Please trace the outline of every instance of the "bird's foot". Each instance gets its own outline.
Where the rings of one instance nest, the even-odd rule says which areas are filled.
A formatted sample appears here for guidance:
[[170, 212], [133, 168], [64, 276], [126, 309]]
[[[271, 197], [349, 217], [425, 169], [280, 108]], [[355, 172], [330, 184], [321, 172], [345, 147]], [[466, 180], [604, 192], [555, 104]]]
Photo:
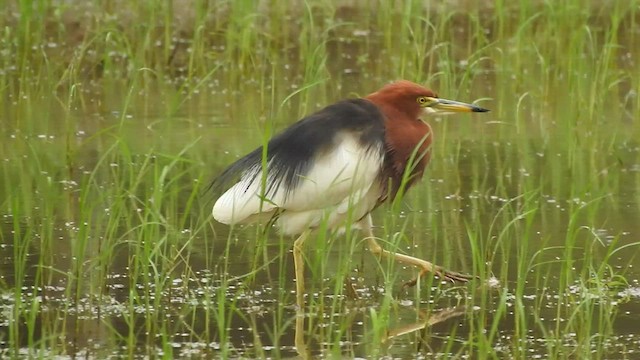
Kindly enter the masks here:
[[403, 286], [405, 288], [413, 287], [417, 284], [418, 280], [431, 271], [436, 276], [441, 279], [449, 281], [453, 283], [458, 282], [465, 283], [472, 279], [477, 277], [472, 275], [455, 272], [446, 270], [438, 266], [434, 266], [433, 268], [426, 268], [422, 269], [419, 275], [415, 278], [405, 283]]

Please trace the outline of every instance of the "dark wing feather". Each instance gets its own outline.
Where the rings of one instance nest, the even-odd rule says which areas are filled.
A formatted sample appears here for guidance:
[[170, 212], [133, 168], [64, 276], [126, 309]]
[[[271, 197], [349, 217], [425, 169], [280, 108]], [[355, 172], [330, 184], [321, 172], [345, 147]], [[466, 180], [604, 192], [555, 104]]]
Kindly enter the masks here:
[[[376, 146], [384, 142], [384, 121], [382, 113], [372, 102], [364, 99], [354, 99], [338, 102], [300, 120], [272, 138], [267, 144], [266, 161], [268, 165], [268, 174], [265, 195], [268, 196], [282, 187], [289, 193], [297, 186], [301, 178], [306, 175], [315, 157], [330, 149], [331, 145], [335, 143], [337, 135], [344, 131], [358, 133], [360, 142], [364, 147], [369, 148]], [[255, 177], [260, 176], [263, 162], [263, 147], [259, 147], [254, 150], [225, 169], [211, 184], [214, 189], [223, 187], [240, 177], [251, 176]]]

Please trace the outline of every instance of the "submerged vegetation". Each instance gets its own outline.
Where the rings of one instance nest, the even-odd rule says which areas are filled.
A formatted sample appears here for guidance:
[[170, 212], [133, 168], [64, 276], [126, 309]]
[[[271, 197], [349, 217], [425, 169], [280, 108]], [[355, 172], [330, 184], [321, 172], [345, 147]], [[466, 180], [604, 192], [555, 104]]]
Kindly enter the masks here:
[[343, 235], [319, 233], [307, 241], [307, 314], [303, 333], [313, 356], [428, 358], [635, 358], [640, 350], [640, 280], [638, 249], [640, 242], [640, 1], [460, 1], [442, 2], [290, 1], [108, 0], [98, 1], [0, 1], [0, 162], [0, 357], [214, 357], [279, 358], [294, 355], [295, 302], [291, 240], [257, 227], [228, 228], [210, 220], [214, 194], [206, 190], [210, 181], [225, 166], [301, 116], [341, 98], [365, 95], [392, 80], [403, 78], [428, 85], [444, 97], [480, 103], [493, 111], [486, 117], [430, 119], [435, 131], [434, 155], [426, 176], [403, 200], [376, 210], [376, 232], [386, 247], [478, 276], [468, 285], [443, 284], [429, 277], [408, 291], [400, 286], [416, 272], [368, 254], [357, 231]]

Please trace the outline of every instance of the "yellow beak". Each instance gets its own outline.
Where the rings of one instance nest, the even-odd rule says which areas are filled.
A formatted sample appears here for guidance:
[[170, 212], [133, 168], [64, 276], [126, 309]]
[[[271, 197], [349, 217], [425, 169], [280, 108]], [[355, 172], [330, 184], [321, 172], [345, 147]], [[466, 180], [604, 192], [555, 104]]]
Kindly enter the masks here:
[[460, 112], [488, 112], [488, 109], [482, 108], [476, 105], [450, 100], [438, 98], [431, 98], [432, 102], [427, 106], [432, 109], [437, 113]]

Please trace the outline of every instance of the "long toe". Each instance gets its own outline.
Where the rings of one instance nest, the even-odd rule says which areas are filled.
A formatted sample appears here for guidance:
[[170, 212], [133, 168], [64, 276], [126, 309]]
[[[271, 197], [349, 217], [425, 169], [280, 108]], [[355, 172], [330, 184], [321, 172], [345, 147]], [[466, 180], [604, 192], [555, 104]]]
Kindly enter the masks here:
[[444, 270], [439, 271], [441, 272], [436, 273], [437, 276], [443, 279], [445, 279], [452, 282], [461, 282], [465, 283], [472, 279], [478, 277], [468, 274], [466, 274], [455, 272]]
[[403, 287], [407, 288], [415, 286], [420, 278], [432, 271], [438, 278], [446, 280], [452, 282], [452, 283], [459, 282], [465, 283], [472, 279], [477, 277], [472, 275], [466, 274], [450, 271], [445, 270], [439, 267], [434, 268], [436, 269], [423, 269], [417, 277], [411, 280], [404, 283]]

